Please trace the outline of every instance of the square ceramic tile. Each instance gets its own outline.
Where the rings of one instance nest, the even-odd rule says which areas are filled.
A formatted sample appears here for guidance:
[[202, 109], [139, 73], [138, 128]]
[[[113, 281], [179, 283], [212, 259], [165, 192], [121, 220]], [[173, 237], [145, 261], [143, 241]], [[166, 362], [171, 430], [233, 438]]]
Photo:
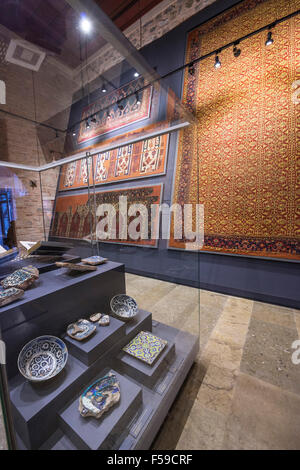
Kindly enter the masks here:
[[128, 345], [123, 348], [124, 351], [133, 356], [145, 362], [150, 365], [152, 365], [167, 344], [167, 341], [160, 338], [156, 336], [149, 332], [141, 331]]

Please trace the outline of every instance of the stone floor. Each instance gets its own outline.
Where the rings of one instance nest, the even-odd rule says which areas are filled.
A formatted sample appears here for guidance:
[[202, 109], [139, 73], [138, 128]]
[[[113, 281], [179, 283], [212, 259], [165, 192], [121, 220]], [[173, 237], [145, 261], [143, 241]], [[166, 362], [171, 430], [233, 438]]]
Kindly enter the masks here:
[[[193, 333], [200, 331], [200, 352], [179, 393], [153, 445], [154, 450], [231, 449], [300, 449], [300, 365], [293, 365], [291, 358], [293, 351], [291, 344], [300, 337], [300, 311], [191, 288], [148, 278], [126, 274], [127, 293], [135, 298], [141, 308], [151, 311], [154, 319]], [[6, 447], [0, 410], [0, 450]]]
[[300, 337], [300, 311], [296, 310], [186, 287], [148, 278], [127, 274], [127, 292], [136, 299], [140, 307], [152, 311], [155, 319], [176, 327], [195, 333], [200, 330], [200, 352], [153, 445], [153, 449], [160, 450], [177, 449], [181, 450], [202, 449], [300, 449], [300, 365], [294, 365], [292, 361], [292, 343]]

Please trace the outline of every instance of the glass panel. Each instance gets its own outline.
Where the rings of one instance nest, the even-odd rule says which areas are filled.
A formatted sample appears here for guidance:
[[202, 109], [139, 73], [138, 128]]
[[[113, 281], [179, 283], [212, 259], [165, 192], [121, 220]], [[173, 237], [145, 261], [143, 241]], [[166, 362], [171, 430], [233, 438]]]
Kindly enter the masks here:
[[2, 386], [0, 389], [1, 398], [0, 401], [0, 450], [6, 450], [9, 448], [8, 447], [5, 424], [3, 415], [4, 405], [3, 399], [3, 395]]
[[[199, 348], [199, 288], [198, 231], [201, 219], [197, 211], [199, 173], [194, 171], [195, 196], [189, 209], [181, 202], [172, 208], [175, 185], [176, 155], [182, 139], [181, 129], [194, 126], [194, 117], [179, 101], [182, 72], [169, 76], [162, 65], [156, 66], [154, 57], [148, 61], [146, 48], [138, 52], [144, 45], [142, 34], [125, 37], [95, 2], [64, 0], [49, 0], [36, 4], [31, 0], [20, 2], [6, 2], [7, 12], [0, 26], [6, 58], [0, 66], [6, 82], [6, 103], [0, 106], [1, 141], [0, 146], [0, 191], [1, 239], [6, 258], [0, 266], [0, 280], [17, 268], [32, 265], [39, 269], [39, 276], [16, 302], [0, 307], [2, 335], [8, 349], [7, 372], [12, 403], [21, 419], [14, 422], [18, 449], [69, 448], [109, 449], [149, 447], [169, 409], [160, 407], [165, 402], [171, 404], [195, 359]], [[94, 380], [104, 377], [111, 370], [114, 378], [106, 378], [105, 386], [114, 388], [115, 397], [122, 396], [118, 407], [98, 421], [99, 432], [95, 434], [93, 424], [82, 427], [82, 418], [89, 412], [81, 395]], [[55, 346], [60, 349], [54, 359], [48, 350], [49, 336], [55, 337]], [[94, 313], [102, 315], [97, 324], [92, 322]], [[28, 393], [25, 405], [22, 391], [25, 386]], [[32, 349], [26, 349], [29, 342], [37, 340]], [[72, 266], [58, 265], [59, 262], [72, 262]], [[103, 400], [107, 409], [112, 397]], [[162, 79], [159, 74], [160, 67], [165, 75]], [[65, 421], [61, 429], [57, 423]]]
[[[6, 129], [8, 146], [3, 148], [1, 160], [39, 167], [75, 154], [84, 149], [106, 148], [151, 134], [172, 127], [193, 121], [193, 117], [182, 105], [172, 90], [172, 84], [161, 80], [159, 75], [133, 45], [143, 46], [143, 37], [127, 39], [115, 25], [97, 5], [90, 6], [89, 11], [83, 2], [47, 0], [47, 7], [38, 4], [33, 17], [31, 2], [7, 5], [7, 13], [2, 20], [1, 33], [5, 53], [4, 71], [6, 87], [6, 104], [0, 107], [2, 126]], [[23, 130], [20, 134], [16, 130], [21, 121]], [[26, 86], [26, 98], [22, 97]]]

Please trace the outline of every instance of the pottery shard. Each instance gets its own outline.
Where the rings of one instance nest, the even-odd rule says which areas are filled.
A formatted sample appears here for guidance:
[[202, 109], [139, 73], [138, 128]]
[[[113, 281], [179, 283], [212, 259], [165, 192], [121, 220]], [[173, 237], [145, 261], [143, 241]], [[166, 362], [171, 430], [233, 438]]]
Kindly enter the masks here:
[[100, 318], [99, 323], [99, 325], [102, 326], [108, 326], [110, 324], [110, 320], [109, 315], [104, 315]]
[[20, 289], [14, 288], [10, 288], [0, 292], [0, 307], [1, 307], [10, 303], [16, 300], [17, 300], [24, 295], [24, 291]]
[[39, 278], [39, 273], [38, 269], [32, 266], [28, 266], [23, 268], [22, 268], [15, 271], [0, 282], [2, 286], [5, 290], [6, 289], [14, 287], [18, 289], [25, 290], [31, 285], [32, 285], [35, 280]]
[[105, 376], [97, 380], [86, 389], [79, 399], [79, 412], [84, 417], [92, 416], [98, 419], [120, 400], [120, 386], [118, 381], [116, 375], [111, 372]]
[[100, 313], [94, 313], [96, 314], [92, 314], [89, 318], [89, 319], [91, 322], [95, 322], [99, 321], [102, 316], [102, 314]]
[[87, 271], [96, 271], [98, 267], [94, 266], [86, 265], [73, 263], [65, 262], [55, 262], [56, 266], [62, 268], [66, 268], [72, 271], [78, 271], [82, 272]]

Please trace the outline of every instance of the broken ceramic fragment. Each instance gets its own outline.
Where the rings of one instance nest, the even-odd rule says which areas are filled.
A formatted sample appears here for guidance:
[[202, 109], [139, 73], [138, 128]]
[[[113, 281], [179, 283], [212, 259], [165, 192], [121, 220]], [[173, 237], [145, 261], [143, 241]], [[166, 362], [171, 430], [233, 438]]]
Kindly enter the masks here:
[[55, 262], [56, 266], [62, 268], [66, 268], [70, 270], [71, 271], [78, 271], [82, 272], [87, 271], [93, 271], [97, 270], [97, 267], [88, 265], [74, 263], [66, 262]]
[[110, 324], [110, 320], [109, 315], [103, 315], [100, 319], [98, 323], [99, 323], [100, 326], [108, 326]]
[[6, 289], [0, 292], [0, 307], [1, 307], [10, 303], [16, 300], [17, 300], [24, 295], [24, 291], [23, 290], [12, 287], [13, 288]]
[[23, 268], [22, 268], [15, 271], [0, 282], [2, 286], [5, 290], [6, 289], [14, 287], [18, 289], [25, 290], [37, 279], [39, 278], [39, 273], [38, 269], [32, 266], [28, 266]]
[[76, 322], [72, 324], [70, 324], [67, 328], [67, 334], [72, 338], [78, 341], [82, 341], [86, 339], [94, 333], [96, 329], [96, 326], [94, 325], [89, 321], [84, 319], [81, 319]]
[[110, 372], [103, 377], [99, 379], [92, 384], [84, 391], [79, 400], [79, 411], [82, 417], [94, 416], [98, 419], [107, 411], [120, 400], [120, 386], [118, 381], [116, 375]]
[[102, 264], [108, 261], [108, 259], [106, 258], [100, 257], [102, 256], [95, 256], [97, 255], [89, 257], [81, 260], [85, 264], [91, 265], [93, 266]]
[[100, 313], [94, 313], [96, 314], [92, 314], [89, 318], [90, 321], [94, 323], [95, 322], [99, 321], [102, 316], [102, 314]]

